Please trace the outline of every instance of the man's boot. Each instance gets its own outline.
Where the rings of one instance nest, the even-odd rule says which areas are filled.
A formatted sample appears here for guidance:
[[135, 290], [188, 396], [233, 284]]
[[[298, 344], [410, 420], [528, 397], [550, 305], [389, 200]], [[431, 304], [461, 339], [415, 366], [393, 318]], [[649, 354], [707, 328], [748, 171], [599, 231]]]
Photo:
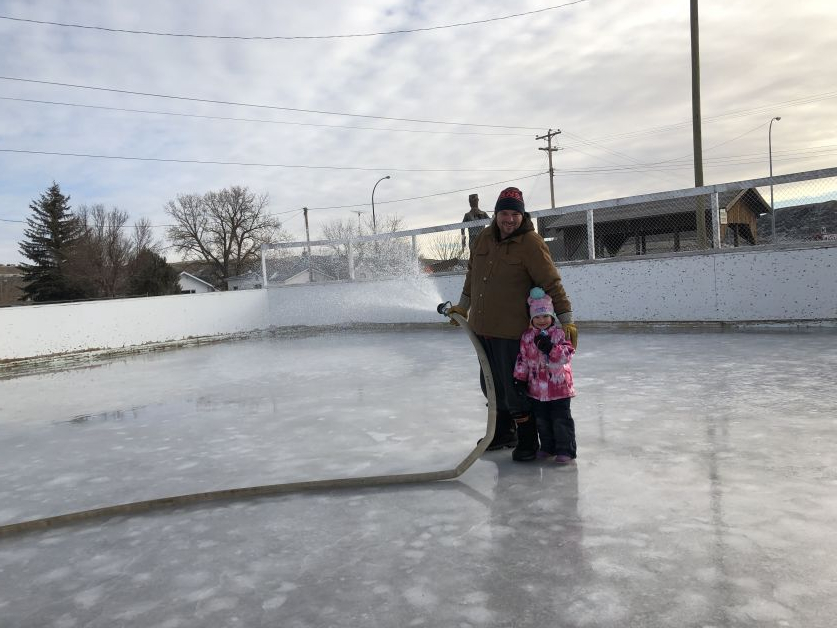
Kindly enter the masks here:
[[539, 445], [536, 424], [534, 419], [531, 415], [526, 414], [513, 417], [517, 427], [517, 445], [511, 454], [514, 461], [530, 461], [535, 460]]
[[487, 452], [506, 448], [511, 448], [516, 446], [518, 442], [515, 430], [515, 424], [510, 413], [506, 411], [497, 411], [496, 418], [495, 433], [492, 441], [487, 448]]

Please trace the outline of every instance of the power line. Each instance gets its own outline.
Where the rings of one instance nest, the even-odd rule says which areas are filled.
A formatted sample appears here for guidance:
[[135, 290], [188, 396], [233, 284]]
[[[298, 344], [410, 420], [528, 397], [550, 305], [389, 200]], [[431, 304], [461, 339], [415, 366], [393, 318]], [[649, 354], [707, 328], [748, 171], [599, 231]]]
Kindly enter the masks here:
[[[628, 174], [634, 174], [638, 172], [655, 171], [677, 171], [691, 168], [691, 159], [682, 159], [676, 162], [658, 162], [644, 165], [649, 167], [645, 170], [637, 170], [637, 166], [629, 165], [616, 165], [609, 167], [578, 169], [556, 169], [556, 175], [568, 176], [575, 175]], [[746, 165], [763, 164], [765, 159], [763, 154], [751, 154], [738, 156], [718, 157], [704, 160], [705, 166], [714, 168]], [[833, 154], [835, 150], [804, 150], [802, 151], [786, 151], [781, 155], [787, 160], [792, 160]], [[778, 153], [774, 151], [774, 162]]]
[[634, 163], [636, 165], [631, 165], [623, 166], [617, 162], [594, 155], [577, 147], [572, 150], [578, 150], [589, 157], [603, 161], [623, 167], [639, 174], [644, 173], [655, 175], [661, 174], [656, 172], [642, 169], [643, 164], [637, 159], [629, 155], [608, 148], [594, 141], [585, 139], [572, 133], [566, 132], [567, 136], [574, 138], [586, 145], [594, 147], [611, 154]]
[[[565, 149], [578, 151], [587, 156], [614, 164], [614, 167], [598, 169], [594, 168], [573, 170], [562, 169], [560, 174], [593, 174], [601, 172], [608, 172], [631, 171], [638, 173], [653, 173], [655, 169], [662, 174], [665, 170], [681, 170], [687, 165], [692, 164], [692, 154], [655, 162], [642, 162], [629, 155], [610, 149], [592, 140], [588, 140], [572, 133], [564, 132], [568, 137], [576, 139], [579, 143], [595, 147], [601, 150], [632, 162], [637, 165], [627, 164], [621, 164], [599, 157], [580, 149], [577, 145], [569, 147], [565, 144]], [[710, 146], [706, 151], [713, 150], [742, 138], [767, 125], [763, 122], [739, 135]], [[815, 156], [822, 153], [822, 147], [816, 147], [809, 149], [804, 149], [800, 151], [782, 151], [788, 156], [796, 156], [800, 157]], [[741, 156], [704, 158], [704, 163], [711, 165], [721, 165], [731, 159], [748, 159], [751, 155]], [[756, 163], [752, 161], [742, 161], [738, 162], [729, 162], [729, 165], [742, 165]], [[714, 118], [719, 119], [729, 114], [722, 114]], [[826, 154], [830, 154], [831, 150], [825, 150]], [[621, 137], [627, 137], [627, 133]]]
[[[703, 150], [707, 152], [733, 142], [743, 137], [752, 133], [757, 130], [767, 126], [770, 122], [763, 122], [747, 131], [729, 139], [713, 145]], [[657, 164], [676, 163], [688, 158], [690, 164], [691, 162], [692, 156], [691, 153], [684, 155], [659, 162]], [[708, 159], [704, 159], [704, 163], [713, 159], [720, 159], [718, 158], [710, 158]]]
[[[783, 107], [797, 106], [834, 98], [837, 97], [837, 91], [806, 96], [757, 107], [732, 111], [710, 116], [704, 116], [702, 122], [707, 123], [771, 112]], [[594, 138], [595, 141], [601, 141], [632, 138], [646, 135], [672, 131], [691, 126], [691, 120], [683, 122], [620, 133], [605, 135]], [[571, 148], [575, 145], [570, 143], [565, 143], [563, 148]]]
[[[395, 172], [440, 173], [509, 172], [518, 172], [531, 173], [533, 170], [499, 169], [423, 169], [337, 166], [321, 166], [294, 164], [278, 164], [205, 160], [196, 160], [107, 155], [0, 148], [0, 152], [54, 156], [163, 163], [176, 163], [210, 165], [226, 165], [244, 167], [250, 167], [378, 172], [386, 169]], [[634, 164], [614, 164], [608, 167], [593, 167], [573, 169], [556, 169], [554, 173], [563, 175], [574, 174], [595, 174], [621, 172], [631, 172], [638, 173], [671, 170], [679, 170], [692, 162], [684, 157], [654, 162], [640, 162], [634, 158], [616, 153], [635, 162]], [[715, 165], [740, 165], [757, 163], [761, 156], [757, 154], [706, 158], [705, 163]], [[834, 149], [831, 145], [797, 150], [776, 151], [775, 154], [791, 158], [801, 158], [833, 154]], [[510, 181], [538, 176], [543, 173], [539, 172], [509, 180]], [[324, 209], [357, 207], [362, 205], [348, 205], [325, 208], [309, 208], [312, 209]], [[400, 200], [414, 200], [450, 193], [443, 193]], [[398, 201], [381, 201], [385, 203]]]
[[135, 91], [41, 80], [29, 79], [17, 77], [0, 76], [0, 80], [37, 84], [122, 94], [145, 96], [175, 100], [227, 105], [296, 112], [361, 118], [443, 125], [506, 129], [538, 130], [543, 127], [528, 127], [455, 122], [393, 117], [314, 110], [279, 106], [209, 99]]
[[[459, 189], [419, 196], [382, 201], [375, 202], [380, 205], [418, 200], [447, 195], [477, 189], [481, 189], [511, 182], [518, 181], [541, 176], [547, 172], [538, 172], [538, 173], [507, 180], [484, 184], [477, 185]], [[356, 207], [365, 207], [369, 203], [361, 203], [359, 204], [322, 207], [309, 207], [309, 210], [319, 210], [348, 209]]]
[[427, 134], [440, 134], [478, 136], [527, 136], [530, 134], [516, 133], [488, 133], [472, 131], [423, 130], [417, 129], [401, 129], [309, 123], [269, 120], [254, 118], [244, 118], [193, 114], [95, 105], [57, 101], [51, 101], [0, 96], [0, 100], [73, 107], [124, 112], [203, 119], [283, 125], [316, 127], [355, 130], [365, 130]]
[[[293, 210], [288, 210], [276, 212], [268, 212], [267, 216], [280, 216], [286, 214], [294, 214], [301, 213], [301, 211], [297, 209], [291, 209]], [[148, 224], [147, 228], [165, 228], [178, 227], [181, 225], [169, 224], [156, 224], [158, 225]], [[27, 223], [27, 220], [20, 220], [0, 218], [0, 222], [24, 224]], [[123, 229], [132, 229], [136, 228], [136, 225], [119, 225], [107, 224], [102, 227], [109, 227], [118, 226]], [[289, 220], [296, 216], [289, 216], [288, 219]]]
[[328, 166], [247, 162], [161, 158], [63, 152], [0, 148], [0, 152], [84, 158], [152, 162], [234, 166], [251, 167], [301, 169], [328, 170], [369, 171], [377, 172], [383, 170], [398, 172], [453, 173], [486, 172], [532, 172], [532, 169], [519, 170], [502, 168], [494, 169], [419, 169], [384, 167]]
[[[412, 201], [453, 194], [457, 194], [468, 190], [481, 189], [511, 182], [518, 181], [540, 176], [547, 173], [543, 172], [512, 179], [476, 185], [454, 190], [450, 190], [426, 195], [396, 199], [385, 201], [379, 201], [378, 204], [387, 204]], [[365, 202], [356, 204], [348, 205], [320, 207], [309, 207], [308, 210], [324, 210], [347, 209], [358, 207], [365, 207], [369, 204]], [[290, 216], [288, 220], [293, 218], [302, 211], [298, 209], [293, 209], [279, 212], [269, 212], [269, 215], [274, 216], [291, 213], [296, 215]], [[25, 220], [16, 220], [0, 218], [0, 222], [19, 223], [25, 223]], [[148, 225], [152, 228], [162, 228], [171, 227], [176, 225], [165, 225]], [[133, 228], [126, 225], [124, 228]]]
[[[294, 122], [269, 120], [254, 118], [246, 118], [192, 114], [85, 104], [10, 97], [0, 97], [2, 100], [74, 107], [181, 117], [286, 125], [331, 128], [341, 128], [351, 130], [366, 130], [428, 134], [473, 135], [484, 136], [529, 136], [529, 133], [485, 133], [474, 131], [454, 131], [411, 129], [400, 129]], [[813, 95], [753, 108], [724, 113], [703, 118], [703, 122], [710, 123], [729, 118], [742, 117], [789, 106], [801, 105], [837, 97], [837, 91]], [[624, 139], [672, 131], [691, 125], [691, 121], [653, 127], [633, 131], [602, 136], [589, 140], [576, 136], [581, 143], [588, 144], [609, 140]], [[574, 149], [578, 145], [571, 142], [565, 142], [563, 149]], [[478, 126], [465, 123], [461, 123], [466, 126]], [[504, 127], [524, 129], [528, 127]], [[567, 131], [566, 135], [573, 136]]]
[[[161, 94], [64, 83], [14, 77], [0, 76], [0, 80], [4, 80], [116, 93], [186, 101], [287, 111], [394, 121], [444, 125], [502, 129], [534, 130], [539, 132], [543, 127], [530, 127], [427, 120], [312, 110], [279, 106], [216, 100], [193, 97]], [[107, 109], [122, 111], [188, 117], [246, 121], [281, 124], [321, 126], [313, 123], [297, 123], [217, 116], [203, 116], [195, 114], [185, 114], [77, 104], [71, 103], [2, 97], [2, 99], [70, 106]], [[705, 117], [703, 122], [713, 122], [728, 118], [740, 117], [778, 108], [784, 106], [807, 104], [821, 100], [837, 97], [836, 91], [779, 102], [760, 107], [724, 113], [714, 116]], [[622, 139], [675, 130], [691, 124], [691, 122], [683, 122], [629, 132], [602, 136], [589, 140], [578, 139], [587, 144], [599, 141]], [[335, 125], [336, 128], [379, 130], [372, 127], [342, 127]], [[443, 133], [443, 131], [399, 130], [404, 132]], [[564, 147], [568, 149], [576, 147], [571, 143], [565, 143]], [[333, 125], [320, 125], [328, 128]]]
[[492, 18], [437, 26], [366, 33], [326, 35], [256, 36], [244, 36], [178, 33], [140, 30], [123, 29], [99, 26], [11, 17], [12, 16], [0, 15], [0, 19], [19, 22], [68, 28], [92, 30], [123, 34], [145, 35], [163, 37], [257, 41], [282, 40], [308, 40], [354, 38], [408, 34], [483, 24], [516, 18], [541, 13], [571, 6], [586, 0], [575, 0], [575, 1], [531, 11]]

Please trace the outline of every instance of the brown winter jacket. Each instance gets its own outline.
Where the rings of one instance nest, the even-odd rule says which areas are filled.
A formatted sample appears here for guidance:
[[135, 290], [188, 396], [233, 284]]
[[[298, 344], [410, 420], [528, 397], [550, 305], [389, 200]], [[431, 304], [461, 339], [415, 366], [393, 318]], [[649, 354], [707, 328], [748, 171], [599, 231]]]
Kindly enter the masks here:
[[572, 322], [571, 306], [564, 289], [558, 271], [553, 263], [546, 245], [541, 236], [534, 231], [534, 227], [529, 214], [525, 214], [520, 228], [505, 240], [500, 241], [500, 232], [495, 220], [479, 234], [472, 250], [464, 285], [460, 305], [470, 309], [468, 319], [473, 331], [479, 335], [518, 340], [529, 325], [527, 297], [530, 289], [536, 286], [542, 287], [552, 298], [555, 310], [563, 322]]

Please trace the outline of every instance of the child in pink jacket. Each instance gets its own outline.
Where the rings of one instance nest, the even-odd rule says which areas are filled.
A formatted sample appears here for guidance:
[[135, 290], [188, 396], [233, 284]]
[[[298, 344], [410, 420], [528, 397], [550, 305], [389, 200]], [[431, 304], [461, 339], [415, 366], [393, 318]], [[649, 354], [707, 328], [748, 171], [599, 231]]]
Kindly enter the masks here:
[[532, 405], [532, 413], [536, 420], [540, 445], [537, 457], [551, 457], [558, 464], [570, 464], [576, 457], [575, 428], [570, 409], [570, 400], [575, 394], [570, 360], [575, 350], [557, 321], [551, 297], [540, 288], [532, 288], [527, 300], [530, 307], [530, 326], [522, 335], [514, 372], [515, 388], [520, 396], [528, 396]]

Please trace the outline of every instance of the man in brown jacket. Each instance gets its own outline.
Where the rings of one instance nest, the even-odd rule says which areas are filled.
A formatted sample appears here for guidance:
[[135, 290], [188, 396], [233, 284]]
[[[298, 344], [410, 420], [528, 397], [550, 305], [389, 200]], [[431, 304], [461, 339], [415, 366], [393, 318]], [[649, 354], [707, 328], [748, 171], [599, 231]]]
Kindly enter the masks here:
[[[488, 450], [514, 446], [513, 460], [524, 461], [535, 459], [538, 447], [537, 433], [534, 420], [530, 418], [527, 400], [517, 395], [513, 385], [513, 371], [519, 348], [520, 337], [529, 325], [527, 298], [530, 289], [538, 285], [552, 298], [554, 309], [567, 337], [577, 347], [577, 329], [573, 323], [572, 308], [545, 242], [535, 231], [531, 218], [526, 212], [521, 190], [511, 187], [501, 192], [496, 203], [494, 221], [480, 233], [473, 244], [460, 301], [450, 310], [467, 318], [485, 350], [491, 366], [496, 391], [497, 417], [496, 432]], [[484, 378], [481, 372], [481, 386], [485, 394]]]

